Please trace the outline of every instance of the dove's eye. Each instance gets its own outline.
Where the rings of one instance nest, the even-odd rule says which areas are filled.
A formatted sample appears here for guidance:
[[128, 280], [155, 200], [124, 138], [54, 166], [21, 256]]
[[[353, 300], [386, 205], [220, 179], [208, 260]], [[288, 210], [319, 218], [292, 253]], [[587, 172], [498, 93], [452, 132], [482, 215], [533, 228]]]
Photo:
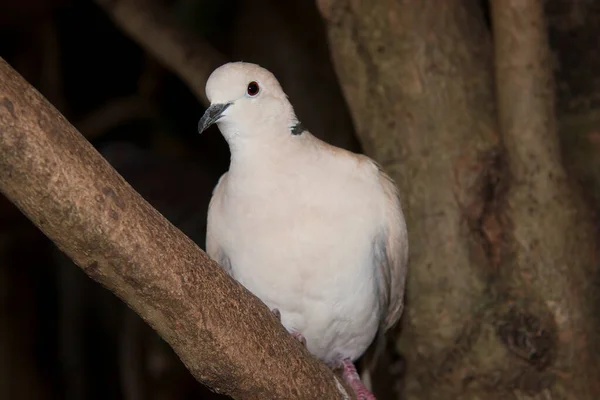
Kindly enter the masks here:
[[254, 81], [253, 81], [249, 83], [247, 89], [247, 94], [252, 97], [256, 96], [259, 92], [260, 89], [258, 83]]

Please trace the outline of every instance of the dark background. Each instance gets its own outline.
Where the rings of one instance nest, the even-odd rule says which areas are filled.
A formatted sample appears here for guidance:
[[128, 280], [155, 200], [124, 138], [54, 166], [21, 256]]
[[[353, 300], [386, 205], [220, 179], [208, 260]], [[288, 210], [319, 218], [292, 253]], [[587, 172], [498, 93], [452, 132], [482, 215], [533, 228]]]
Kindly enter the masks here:
[[[184, 83], [119, 29], [95, 2], [80, 0], [3, 0], [0, 4], [0, 55], [55, 105], [108, 160], [158, 210], [204, 248], [205, 212], [216, 180], [227, 169], [229, 158], [228, 148], [215, 126], [199, 136], [195, 127], [205, 108]], [[210, 398], [211, 394], [196, 382], [160, 338], [113, 295], [85, 275], [65, 257], [4, 197], [0, 198], [0, 399], [185, 399]], [[160, 2], [182, 29], [205, 38], [224, 59], [257, 62], [275, 72], [304, 124], [316, 135], [344, 148], [361, 151], [330, 59], [325, 27], [312, 1], [288, 1], [180, 0]], [[567, 1], [548, 2], [552, 46], [555, 51], [560, 109], [564, 114], [597, 108], [599, 96], [591, 72], [598, 63], [596, 44], [600, 43], [596, 29], [600, 7], [588, 6], [594, 13], [576, 16]], [[562, 137], [565, 147], [571, 150], [568, 168], [576, 172], [593, 204], [597, 198], [596, 171], [589, 167], [600, 163], [595, 155], [582, 162], [572, 154], [587, 154], [600, 144], [599, 134], [584, 136]]]

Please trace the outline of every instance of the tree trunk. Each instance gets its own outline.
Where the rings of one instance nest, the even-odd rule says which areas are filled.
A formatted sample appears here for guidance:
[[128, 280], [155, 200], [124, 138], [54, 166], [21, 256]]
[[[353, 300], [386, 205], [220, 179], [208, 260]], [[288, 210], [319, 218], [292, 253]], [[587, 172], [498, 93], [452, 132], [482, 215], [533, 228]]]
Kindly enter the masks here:
[[595, 247], [596, 239], [588, 208], [563, 168], [554, 112], [554, 94], [543, 10], [539, 1], [496, 1], [491, 7], [494, 43], [479, 2], [474, 0], [437, 2], [321, 0], [317, 3], [327, 23], [332, 55], [363, 148], [389, 171], [399, 185], [407, 217], [411, 247], [406, 310], [397, 344], [407, 363], [401, 397], [407, 399], [597, 399], [600, 395], [596, 381], [598, 366], [594, 359], [599, 321], [594, 314]]

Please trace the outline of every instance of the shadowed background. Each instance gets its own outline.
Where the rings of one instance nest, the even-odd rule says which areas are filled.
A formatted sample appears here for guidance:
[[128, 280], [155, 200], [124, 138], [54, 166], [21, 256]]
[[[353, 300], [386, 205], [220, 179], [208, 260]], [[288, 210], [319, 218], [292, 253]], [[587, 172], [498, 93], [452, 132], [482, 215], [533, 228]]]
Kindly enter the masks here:
[[[0, 55], [53, 103], [108, 160], [140, 194], [186, 234], [204, 248], [206, 210], [212, 189], [230, 161], [227, 146], [215, 126], [200, 136], [195, 127], [206, 106], [179, 76], [127, 35], [107, 14], [105, 2], [58, 0], [4, 0], [0, 5]], [[140, 400], [218, 398], [196, 382], [161, 339], [113, 295], [88, 278], [4, 198], [0, 199], [0, 399], [111, 399]], [[312, 133], [336, 145], [356, 151], [362, 151], [331, 60], [326, 27], [313, 1], [237, 0], [148, 0], [191, 36], [207, 41], [210, 51], [205, 68], [209, 71], [218, 66], [217, 60], [240, 60], [258, 63], [274, 72], [289, 96], [300, 119]], [[586, 198], [596, 212], [600, 193], [600, 80], [595, 72], [600, 69], [599, 41], [600, 6], [592, 0], [552, 0], [545, 2], [557, 81], [561, 144], [566, 167], [572, 178], [583, 186]], [[391, 379], [383, 398], [397, 398], [393, 390], [402, 379], [403, 365], [400, 354], [389, 354]], [[489, 29], [487, 1], [479, 3]]]

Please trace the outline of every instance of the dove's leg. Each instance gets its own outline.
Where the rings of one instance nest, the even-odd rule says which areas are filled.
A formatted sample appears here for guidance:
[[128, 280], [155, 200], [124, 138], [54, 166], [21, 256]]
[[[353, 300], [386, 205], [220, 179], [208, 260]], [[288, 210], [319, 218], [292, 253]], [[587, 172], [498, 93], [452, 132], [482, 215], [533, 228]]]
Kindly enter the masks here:
[[[306, 347], [306, 340], [302, 334], [299, 332], [293, 331], [289, 333], [296, 339], [304, 346]], [[271, 311], [280, 322], [281, 322], [281, 315], [280, 311], [276, 308], [275, 308], [271, 310]]]
[[280, 323], [281, 321], [281, 315], [280, 311], [276, 308], [272, 309], [271, 311], [275, 316], [278, 320]]
[[298, 340], [305, 348], [306, 346], [306, 340], [305, 338], [300, 332], [292, 331], [291, 334], [294, 338]]
[[343, 370], [343, 378], [354, 391], [356, 395], [358, 400], [376, 400], [375, 396], [366, 388], [360, 379], [360, 377], [351, 359], [347, 358], [341, 361], [341, 366]]

